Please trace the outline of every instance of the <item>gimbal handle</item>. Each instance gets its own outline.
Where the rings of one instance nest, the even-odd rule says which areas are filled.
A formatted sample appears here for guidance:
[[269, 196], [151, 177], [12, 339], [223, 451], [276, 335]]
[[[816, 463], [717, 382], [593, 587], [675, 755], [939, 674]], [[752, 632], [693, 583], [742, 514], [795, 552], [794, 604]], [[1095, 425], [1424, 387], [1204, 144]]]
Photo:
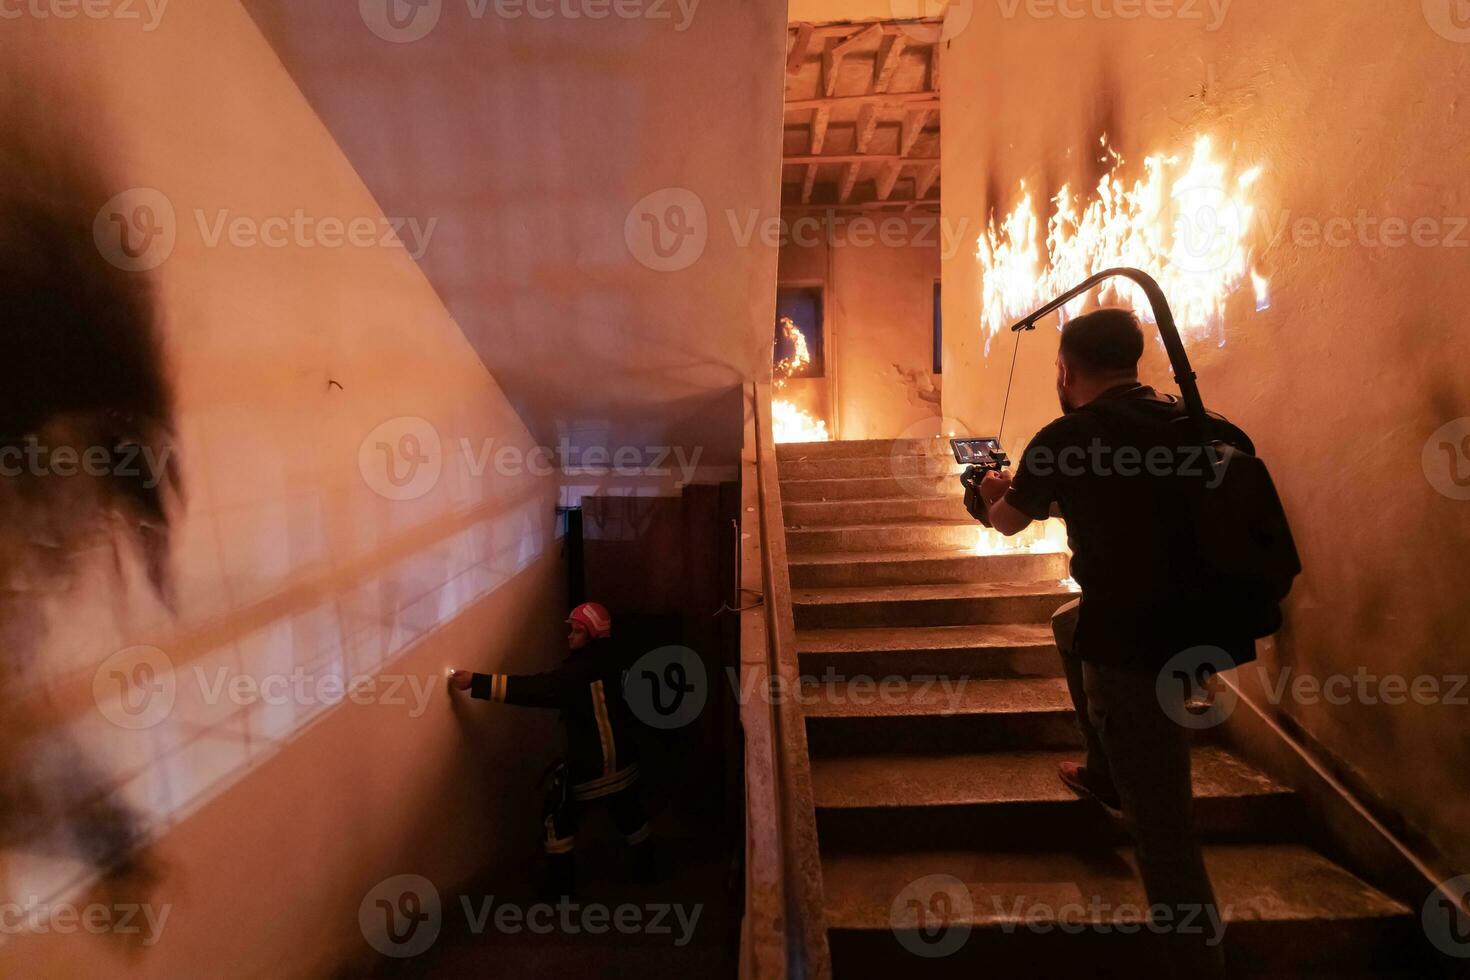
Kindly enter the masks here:
[[1210, 429], [1208, 419], [1197, 383], [1197, 376], [1192, 369], [1167, 300], [1156, 279], [1136, 268], [1116, 267], [1096, 274], [1026, 316], [1011, 327], [1012, 332], [1035, 330], [1036, 322], [1107, 279], [1124, 276], [1138, 284], [1148, 298], [1188, 414], [1193, 421], [1201, 444], [1208, 442]]

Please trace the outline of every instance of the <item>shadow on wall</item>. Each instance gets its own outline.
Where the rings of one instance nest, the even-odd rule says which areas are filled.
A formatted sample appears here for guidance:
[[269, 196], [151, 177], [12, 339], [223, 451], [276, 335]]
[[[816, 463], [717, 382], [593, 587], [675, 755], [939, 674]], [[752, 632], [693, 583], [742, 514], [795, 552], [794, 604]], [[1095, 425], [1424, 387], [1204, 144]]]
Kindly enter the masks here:
[[[13, 142], [0, 150], [0, 302], [6, 321], [0, 332], [0, 361], [8, 374], [0, 388], [0, 718], [0, 846], [82, 863], [102, 875], [106, 888], [137, 894], [155, 880], [141, 819], [112, 796], [100, 767], [64, 733], [63, 714], [45, 687], [39, 652], [49, 629], [45, 599], [78, 588], [82, 564], [103, 556], [121, 590], [127, 567], [139, 558], [156, 597], [171, 607], [170, 528], [182, 502], [172, 403], [150, 281], [107, 260], [93, 223], [107, 199], [106, 182], [83, 158], [45, 158]], [[123, 250], [136, 230], [119, 225], [105, 229]]]

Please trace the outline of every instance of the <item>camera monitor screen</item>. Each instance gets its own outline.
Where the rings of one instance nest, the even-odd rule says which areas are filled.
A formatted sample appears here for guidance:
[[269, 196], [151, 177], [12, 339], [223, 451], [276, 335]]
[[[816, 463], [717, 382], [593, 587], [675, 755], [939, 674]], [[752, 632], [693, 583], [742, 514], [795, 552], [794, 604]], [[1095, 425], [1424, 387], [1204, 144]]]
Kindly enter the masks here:
[[956, 460], [959, 464], [968, 466], [995, 467], [1004, 466], [1008, 460], [996, 437], [982, 437], [978, 438], [950, 439], [951, 445]]

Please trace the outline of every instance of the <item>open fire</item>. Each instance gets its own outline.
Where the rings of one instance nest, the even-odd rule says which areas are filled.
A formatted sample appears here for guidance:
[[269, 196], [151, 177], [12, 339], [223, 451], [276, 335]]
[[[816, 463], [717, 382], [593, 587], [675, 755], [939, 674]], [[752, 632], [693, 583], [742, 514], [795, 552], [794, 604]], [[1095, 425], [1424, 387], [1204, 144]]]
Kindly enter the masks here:
[[[1137, 267], [1156, 277], [1168, 298], [1185, 342], [1212, 338], [1223, 345], [1223, 316], [1228, 298], [1249, 282], [1255, 293], [1257, 311], [1269, 305], [1268, 280], [1253, 267], [1251, 233], [1256, 213], [1251, 191], [1262, 171], [1258, 166], [1238, 168], [1218, 158], [1208, 135], [1195, 140], [1189, 159], [1158, 154], [1144, 158], [1144, 175], [1129, 184], [1119, 175], [1125, 160], [1102, 138], [1099, 143], [1110, 171], [1099, 180], [1092, 200], [1085, 205], [1068, 184], [1056, 193], [1043, 231], [1034, 196], [1022, 180], [1018, 204], [978, 239], [977, 258], [981, 266], [983, 326], [989, 340], [1017, 319], [1095, 273], [1114, 266]], [[1102, 285], [1101, 300], [1131, 305], [1146, 317], [1150, 307], [1134, 282], [1119, 279]], [[1090, 297], [1083, 295], [1062, 310], [1067, 317], [1081, 313]]]
[[985, 556], [1021, 553], [1045, 554], [1070, 553], [1065, 525], [1059, 520], [1052, 519], [1034, 523], [1017, 535], [1008, 538], [989, 528], [980, 525], [975, 528], [976, 538], [973, 550], [975, 554]]
[[[829, 441], [830, 437], [825, 421], [816, 418], [787, 399], [773, 397], [772, 406], [773, 439], [777, 443]], [[780, 324], [783, 335], [791, 344], [792, 353], [775, 364], [773, 388], [778, 391], [783, 390], [793, 374], [812, 360], [804, 334], [789, 317], [781, 317]]]

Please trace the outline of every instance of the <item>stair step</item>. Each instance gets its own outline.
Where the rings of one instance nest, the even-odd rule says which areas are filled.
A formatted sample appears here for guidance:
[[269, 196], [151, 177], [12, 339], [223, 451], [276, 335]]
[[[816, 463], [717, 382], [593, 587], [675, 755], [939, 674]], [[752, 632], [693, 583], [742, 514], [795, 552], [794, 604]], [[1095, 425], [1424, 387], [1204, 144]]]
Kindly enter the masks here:
[[818, 502], [823, 501], [934, 497], [953, 494], [960, 485], [953, 475], [914, 476], [899, 477], [892, 474], [854, 479], [794, 479], [782, 473], [780, 482], [782, 502]]
[[892, 454], [907, 455], [937, 454], [950, 452], [947, 440], [932, 438], [853, 440], [777, 444], [776, 449], [777, 460], [783, 462], [791, 460], [888, 456]]
[[[1077, 752], [1057, 750], [1013, 750], [949, 755], [852, 755], [815, 758], [812, 764], [812, 782], [822, 848], [827, 851], [943, 848], [978, 840], [1009, 848], [1054, 847], [1058, 840], [1124, 843], [1127, 830], [1093, 802], [1082, 800], [1060, 782], [1056, 768], [1063, 762], [1079, 760]], [[1196, 746], [1193, 757], [1196, 823], [1203, 838], [1213, 840], [1290, 840], [1300, 835], [1300, 819], [1292, 792], [1219, 746]]]
[[1068, 573], [1068, 558], [1065, 554], [1018, 552], [999, 555], [983, 555], [940, 551], [916, 554], [910, 551], [837, 552], [791, 553], [789, 567], [792, 586], [799, 588], [1023, 581], [1062, 580]]
[[792, 598], [795, 622], [798, 629], [836, 628], [868, 626], [934, 626], [1009, 623], [1046, 623], [1059, 606], [1077, 596], [1075, 588], [1059, 581], [980, 583], [793, 589]]
[[[824, 900], [835, 975], [865, 976], [921, 971], [938, 975], [996, 975], [1015, 970], [1027, 976], [1160, 975], [1157, 938], [1144, 928], [1130, 934], [1096, 927], [1114, 922], [1141, 923], [1147, 904], [1130, 848], [1098, 848], [1041, 852], [973, 850], [823, 855]], [[1225, 949], [1232, 975], [1332, 976], [1337, 966], [1366, 972], [1387, 958], [1401, 968], [1409, 944], [1422, 943], [1412, 911], [1308, 848], [1292, 844], [1210, 844], [1203, 849], [1223, 921]], [[948, 909], [949, 926], [920, 927], [917, 908]], [[970, 929], [949, 939], [963, 944], [947, 955], [937, 956], [954, 926]], [[900, 944], [900, 937], [929, 955], [920, 957]]]
[[795, 555], [837, 551], [870, 551], [899, 550], [916, 551], [947, 550], [961, 554], [974, 549], [982, 526], [970, 519], [959, 521], [916, 521], [790, 529], [786, 531], [788, 549]]
[[777, 465], [781, 480], [824, 480], [895, 477], [899, 478], [922, 477], [947, 477], [954, 480], [962, 470], [951, 455], [884, 455], [866, 457], [806, 458], [783, 460]]
[[965, 509], [962, 495], [944, 494], [929, 496], [904, 495], [879, 499], [798, 501], [786, 500], [783, 492], [783, 517], [788, 528], [801, 528], [868, 523], [878, 524], [909, 520], [959, 521], [971, 519]]
[[1061, 676], [1062, 665], [1048, 624], [995, 624], [978, 626], [835, 629], [797, 631], [796, 642], [801, 672], [805, 675], [870, 676], [879, 677], [925, 675], [984, 677]]
[[1012, 748], [1077, 748], [1082, 742], [1065, 680], [1058, 678], [983, 680], [945, 677], [931, 678], [883, 677], [847, 680], [804, 682], [801, 691], [811, 757], [848, 754], [948, 753], [959, 747], [978, 751]]

